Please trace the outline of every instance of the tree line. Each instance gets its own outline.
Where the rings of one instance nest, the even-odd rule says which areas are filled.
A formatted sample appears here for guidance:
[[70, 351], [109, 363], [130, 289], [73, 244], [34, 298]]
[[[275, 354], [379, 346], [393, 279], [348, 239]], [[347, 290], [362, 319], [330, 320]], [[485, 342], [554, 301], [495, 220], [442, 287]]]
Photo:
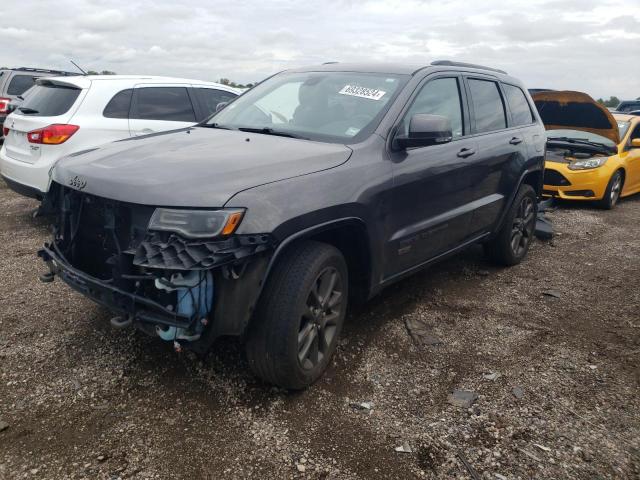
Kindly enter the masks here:
[[232, 87], [237, 88], [249, 88], [253, 87], [256, 83], [252, 83], [242, 84], [231, 81], [229, 79], [225, 78], [219, 78], [218, 83]]

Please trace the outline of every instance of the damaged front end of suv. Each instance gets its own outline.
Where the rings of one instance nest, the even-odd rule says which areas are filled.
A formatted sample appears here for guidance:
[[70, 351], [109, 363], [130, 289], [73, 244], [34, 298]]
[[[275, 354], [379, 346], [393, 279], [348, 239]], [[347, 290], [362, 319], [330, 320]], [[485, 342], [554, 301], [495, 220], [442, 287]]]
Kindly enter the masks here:
[[163, 208], [108, 199], [82, 191], [83, 179], [75, 176], [72, 188], [54, 182], [42, 208], [53, 220], [53, 239], [38, 252], [51, 271], [40, 278], [49, 282], [56, 276], [78, 291], [117, 314], [111, 321], [112, 326], [119, 328], [134, 326], [147, 333], [173, 343], [177, 351], [184, 347], [200, 352], [205, 352], [220, 335], [241, 335], [251, 316], [272, 251], [273, 243], [271, 235], [242, 235], [234, 234], [245, 213], [243, 209], [199, 209]]

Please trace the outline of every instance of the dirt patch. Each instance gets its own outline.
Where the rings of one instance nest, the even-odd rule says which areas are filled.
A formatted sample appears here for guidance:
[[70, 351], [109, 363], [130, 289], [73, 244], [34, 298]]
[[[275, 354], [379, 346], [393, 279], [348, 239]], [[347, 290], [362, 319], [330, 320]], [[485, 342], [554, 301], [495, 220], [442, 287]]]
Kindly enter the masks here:
[[[349, 317], [335, 360], [326, 375], [307, 392], [289, 394], [262, 384], [249, 375], [238, 341], [224, 339], [206, 359], [173, 352], [170, 345], [131, 331], [113, 331], [108, 325], [108, 313], [59, 282], [42, 285], [37, 278], [43, 267], [34, 253], [48, 236], [46, 224], [29, 216], [36, 204], [0, 186], [0, 273], [2, 309], [0, 317], [0, 425], [9, 424], [0, 434], [0, 478], [333, 478], [471, 478], [460, 456], [483, 478], [536, 479], [635, 478], [640, 477], [640, 331], [638, 273], [640, 269], [640, 198], [623, 201], [615, 211], [605, 212], [582, 206], [565, 206], [549, 215], [560, 235], [551, 243], [537, 242], [523, 265], [500, 270], [486, 262], [478, 247], [392, 287]], [[468, 410], [446, 403], [453, 389], [471, 390], [480, 396]], [[420, 325], [439, 342], [413, 342], [406, 325]], [[353, 403], [371, 402], [371, 409], [354, 408]], [[410, 452], [396, 452], [398, 446], [409, 446]], [[518, 399], [513, 393], [514, 387], [522, 389]], [[559, 296], [542, 295], [552, 289]]]

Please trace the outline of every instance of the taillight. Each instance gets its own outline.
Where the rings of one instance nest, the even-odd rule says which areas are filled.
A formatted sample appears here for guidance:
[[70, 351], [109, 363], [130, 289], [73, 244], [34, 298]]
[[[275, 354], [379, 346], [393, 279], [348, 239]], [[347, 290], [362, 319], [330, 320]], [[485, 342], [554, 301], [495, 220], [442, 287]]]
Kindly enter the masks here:
[[5, 137], [7, 136], [9, 132], [9, 128], [3, 126], [3, 136]]
[[9, 104], [12, 100], [10, 98], [0, 97], [0, 114], [4, 114], [8, 113]]
[[56, 145], [61, 144], [68, 140], [79, 128], [79, 126], [66, 124], [53, 124], [42, 129], [34, 130], [27, 133], [27, 139], [29, 143], [42, 144], [49, 144]]

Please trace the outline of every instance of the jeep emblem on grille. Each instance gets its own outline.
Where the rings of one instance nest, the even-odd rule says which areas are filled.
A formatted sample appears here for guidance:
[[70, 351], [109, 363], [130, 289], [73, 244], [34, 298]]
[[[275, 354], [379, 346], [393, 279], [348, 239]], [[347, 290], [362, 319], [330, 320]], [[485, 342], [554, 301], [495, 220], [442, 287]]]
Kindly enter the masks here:
[[69, 186], [78, 190], [83, 190], [86, 186], [87, 182], [85, 178], [81, 176], [77, 175], [75, 176], [69, 180], [68, 184]]

